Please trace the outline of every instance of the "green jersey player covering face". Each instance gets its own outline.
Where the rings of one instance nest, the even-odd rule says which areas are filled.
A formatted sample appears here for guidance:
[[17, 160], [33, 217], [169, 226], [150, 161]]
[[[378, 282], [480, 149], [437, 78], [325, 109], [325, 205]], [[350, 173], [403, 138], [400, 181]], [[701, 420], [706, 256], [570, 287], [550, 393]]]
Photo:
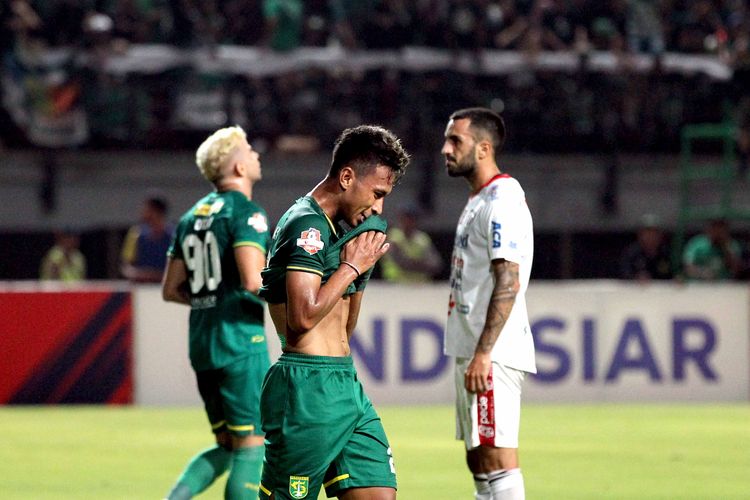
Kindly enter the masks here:
[[[264, 382], [261, 400], [262, 428], [267, 437], [260, 498], [287, 499], [317, 498], [322, 485], [328, 495], [349, 499], [391, 500], [396, 496], [395, 470], [390, 447], [380, 420], [358, 379], [350, 353], [349, 340], [356, 324], [368, 272], [388, 248], [385, 238], [385, 223], [377, 217], [382, 212], [384, 201], [408, 163], [408, 157], [395, 136], [381, 127], [361, 126], [344, 131], [336, 141], [330, 172], [308, 195], [299, 199], [282, 217], [275, 232], [263, 278], [261, 294], [268, 302], [270, 314], [283, 345], [283, 354], [271, 368]], [[338, 223], [344, 223], [351, 229], [347, 232]]]

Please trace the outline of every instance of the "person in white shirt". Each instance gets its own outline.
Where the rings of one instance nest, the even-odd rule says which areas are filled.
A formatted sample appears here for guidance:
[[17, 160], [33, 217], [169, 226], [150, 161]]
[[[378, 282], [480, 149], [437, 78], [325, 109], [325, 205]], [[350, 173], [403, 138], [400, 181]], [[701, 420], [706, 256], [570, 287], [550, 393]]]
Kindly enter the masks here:
[[500, 115], [486, 108], [469, 108], [453, 112], [447, 125], [442, 153], [445, 157], [447, 173], [452, 177], [464, 177], [470, 186], [471, 194], [458, 222], [451, 264], [451, 291], [445, 335], [445, 354], [455, 358], [456, 376], [456, 437], [465, 441], [467, 462], [475, 483], [475, 500], [521, 500], [525, 498], [523, 477], [519, 466], [518, 449], [521, 385], [526, 373], [536, 373], [534, 346], [526, 307], [525, 294], [530, 278], [533, 254], [533, 226], [524, 191], [516, 180], [500, 170], [496, 160], [505, 140], [505, 125]]

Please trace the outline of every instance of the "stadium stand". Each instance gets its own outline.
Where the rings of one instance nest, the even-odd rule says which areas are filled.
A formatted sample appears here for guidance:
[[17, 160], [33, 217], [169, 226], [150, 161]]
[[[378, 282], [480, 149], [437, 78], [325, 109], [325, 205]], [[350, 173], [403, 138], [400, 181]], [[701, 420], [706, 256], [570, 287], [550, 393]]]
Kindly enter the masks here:
[[[522, 162], [529, 155], [545, 155], [541, 161], [568, 166], [573, 154], [584, 154], [589, 170], [589, 190], [574, 188], [567, 198], [587, 197], [597, 213], [578, 215], [579, 227], [556, 229], [552, 213], [543, 225], [539, 243], [569, 241], [567, 255], [598, 254], [602, 232], [610, 231], [610, 244], [628, 240], [650, 201], [641, 195], [635, 210], [628, 193], [654, 189], [624, 184], [624, 172], [652, 168], [654, 179], [677, 179], [671, 157], [680, 151], [681, 131], [686, 124], [743, 122], [738, 103], [748, 100], [743, 78], [750, 17], [747, 2], [608, 0], [545, 0], [289, 1], [296, 7], [283, 15], [261, 0], [202, 1], [60, 0], [17, 0], [0, 5], [0, 36], [2, 51], [0, 130], [8, 164], [16, 154], [39, 156], [40, 175], [28, 180], [43, 192], [36, 225], [20, 228], [14, 220], [3, 219], [0, 231], [33, 232], [40, 245], [46, 245], [60, 217], [60, 172], [82, 150], [103, 158], [142, 151], [188, 151], [213, 128], [233, 123], [242, 125], [271, 159], [291, 153], [315, 153], [326, 148], [343, 127], [362, 122], [381, 122], [396, 131], [416, 154], [419, 182], [414, 195], [428, 212], [440, 206], [439, 158], [435, 157], [446, 115], [453, 109], [478, 103], [501, 111], [512, 128], [507, 152]], [[616, 269], [577, 266], [563, 254], [538, 271], [542, 277], [615, 277]], [[124, 228], [113, 219], [110, 225], [83, 226], [83, 247], [114, 248]], [[34, 278], [33, 274], [12, 266], [1, 278]], [[450, 245], [447, 226], [433, 228], [435, 238]], [[94, 278], [113, 277], [109, 265], [91, 270]], [[677, 218], [671, 206], [660, 213], [666, 222]], [[265, 190], [277, 175], [269, 172]]]

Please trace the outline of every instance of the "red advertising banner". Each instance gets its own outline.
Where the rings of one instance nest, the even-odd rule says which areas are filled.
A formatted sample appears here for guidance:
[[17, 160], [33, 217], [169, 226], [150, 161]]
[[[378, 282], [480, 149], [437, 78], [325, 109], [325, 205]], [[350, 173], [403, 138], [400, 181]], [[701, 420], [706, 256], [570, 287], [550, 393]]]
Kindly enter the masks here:
[[28, 292], [0, 292], [0, 404], [130, 404], [133, 399], [132, 350], [132, 312], [130, 292], [87, 291]]

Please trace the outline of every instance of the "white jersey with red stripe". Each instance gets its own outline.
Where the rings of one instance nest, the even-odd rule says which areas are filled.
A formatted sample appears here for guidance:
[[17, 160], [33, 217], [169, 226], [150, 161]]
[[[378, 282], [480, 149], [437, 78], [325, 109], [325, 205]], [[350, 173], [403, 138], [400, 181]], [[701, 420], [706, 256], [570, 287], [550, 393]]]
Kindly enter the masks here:
[[494, 278], [491, 272], [491, 260], [504, 259], [518, 264], [520, 287], [511, 312], [492, 350], [492, 360], [502, 365], [526, 372], [536, 373], [534, 345], [528, 318], [525, 295], [529, 282], [533, 256], [533, 226], [531, 214], [526, 203], [525, 194], [518, 181], [506, 174], [498, 174], [469, 198], [458, 222], [451, 264], [451, 292], [445, 336], [444, 351], [447, 355], [462, 358], [471, 358], [485, 324], [487, 310], [494, 285]]

